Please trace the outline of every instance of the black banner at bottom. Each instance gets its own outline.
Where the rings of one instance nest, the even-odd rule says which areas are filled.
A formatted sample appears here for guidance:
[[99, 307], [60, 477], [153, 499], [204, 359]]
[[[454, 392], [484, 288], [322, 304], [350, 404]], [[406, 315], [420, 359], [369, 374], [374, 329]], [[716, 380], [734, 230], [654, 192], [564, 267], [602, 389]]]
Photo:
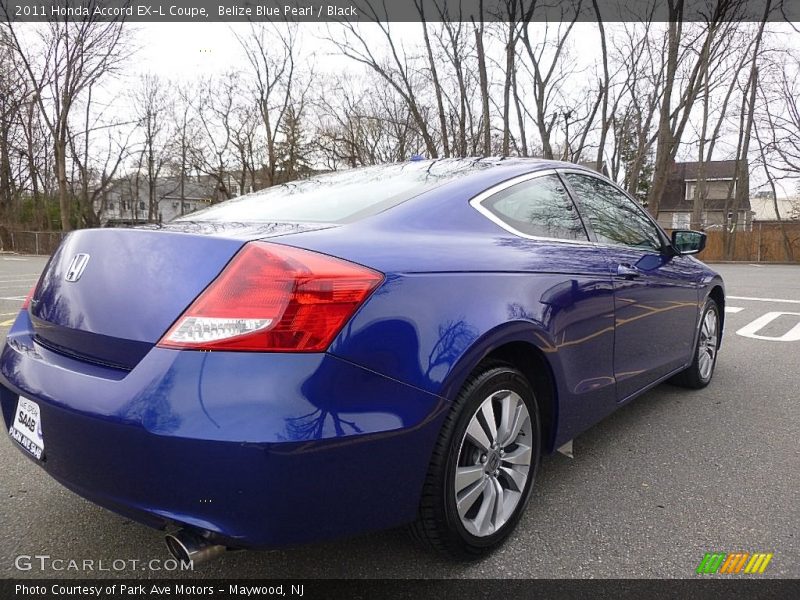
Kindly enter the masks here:
[[74, 580], [0, 580], [0, 599], [56, 599], [111, 598], [142, 599], [171, 598], [211, 598], [224, 600], [247, 598], [290, 598], [307, 600], [326, 599], [417, 599], [422, 598], [451, 599], [483, 599], [502, 600], [518, 598], [585, 600], [589, 597], [619, 600], [649, 598], [735, 599], [740, 598], [757, 599], [800, 598], [800, 580], [756, 579], [698, 579], [676, 580], [536, 580], [532, 579], [416, 580], [201, 580], [182, 579], [141, 581], [137, 580], [90, 579]]

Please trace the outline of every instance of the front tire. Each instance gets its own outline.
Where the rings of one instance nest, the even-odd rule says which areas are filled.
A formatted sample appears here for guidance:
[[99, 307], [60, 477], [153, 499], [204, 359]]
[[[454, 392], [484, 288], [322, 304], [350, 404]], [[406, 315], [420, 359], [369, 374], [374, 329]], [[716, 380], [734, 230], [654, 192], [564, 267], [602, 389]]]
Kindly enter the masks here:
[[693, 362], [688, 368], [675, 376], [672, 380], [674, 384], [693, 389], [700, 389], [706, 387], [712, 379], [716, 363], [719, 345], [721, 338], [721, 322], [718, 304], [710, 298], [706, 301], [700, 322], [700, 326], [694, 351]]
[[479, 371], [468, 380], [454, 402], [436, 445], [425, 483], [417, 522], [411, 527], [415, 536], [440, 551], [462, 560], [479, 558], [500, 546], [516, 526], [530, 497], [541, 455], [541, 441], [539, 411], [535, 396], [528, 381], [520, 372], [505, 364], [494, 364]]

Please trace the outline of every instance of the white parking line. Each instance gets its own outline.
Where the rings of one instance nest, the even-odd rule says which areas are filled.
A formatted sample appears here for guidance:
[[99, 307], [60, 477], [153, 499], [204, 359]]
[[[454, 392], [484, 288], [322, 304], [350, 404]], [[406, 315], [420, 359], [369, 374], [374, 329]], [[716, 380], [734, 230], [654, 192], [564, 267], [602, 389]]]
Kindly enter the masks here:
[[781, 303], [800, 304], [800, 300], [784, 299], [771, 298], [749, 297], [731, 296], [727, 296], [728, 299], [743, 300], [751, 301], [772, 302]]
[[750, 323], [744, 327], [740, 328], [736, 333], [741, 336], [755, 339], [771, 341], [790, 342], [800, 341], [800, 321], [794, 327], [781, 336], [765, 335], [761, 335], [756, 333], [778, 318], [787, 315], [796, 317], [800, 317], [800, 313], [792, 312], [768, 312]]
[[742, 307], [740, 307], [726, 306], [725, 308], [725, 312], [728, 313], [736, 313], [740, 312], [745, 309]]
[[15, 296], [13, 297], [0, 297], [0, 300], [5, 301], [21, 301], [25, 300], [26, 296]]

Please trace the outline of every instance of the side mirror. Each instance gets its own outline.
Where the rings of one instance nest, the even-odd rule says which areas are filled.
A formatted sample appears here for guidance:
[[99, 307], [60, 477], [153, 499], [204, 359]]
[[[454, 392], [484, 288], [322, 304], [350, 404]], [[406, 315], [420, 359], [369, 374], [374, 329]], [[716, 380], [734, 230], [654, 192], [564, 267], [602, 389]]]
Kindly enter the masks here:
[[691, 230], [674, 230], [671, 237], [672, 245], [679, 255], [685, 255], [696, 254], [700, 252], [705, 248], [707, 237], [705, 233]]

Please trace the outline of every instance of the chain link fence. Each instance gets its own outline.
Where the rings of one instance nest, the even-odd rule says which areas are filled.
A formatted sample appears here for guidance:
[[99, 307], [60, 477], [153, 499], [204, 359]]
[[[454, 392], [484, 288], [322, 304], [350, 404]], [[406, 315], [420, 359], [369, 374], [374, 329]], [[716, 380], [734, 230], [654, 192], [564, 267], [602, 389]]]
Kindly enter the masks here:
[[0, 238], [0, 250], [14, 252], [22, 254], [49, 255], [55, 250], [67, 233], [56, 231], [35, 232], [27, 231], [5, 230]]

